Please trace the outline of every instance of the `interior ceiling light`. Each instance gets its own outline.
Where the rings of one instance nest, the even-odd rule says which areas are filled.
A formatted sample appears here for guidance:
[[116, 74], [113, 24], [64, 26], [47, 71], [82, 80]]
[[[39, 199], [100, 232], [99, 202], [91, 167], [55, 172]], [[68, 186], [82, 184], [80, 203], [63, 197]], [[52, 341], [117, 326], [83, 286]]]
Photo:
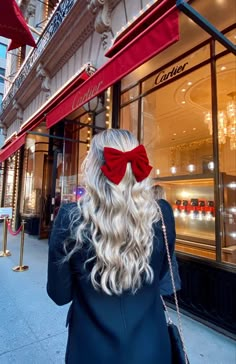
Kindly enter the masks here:
[[[220, 144], [225, 144], [228, 137], [230, 141], [230, 149], [232, 150], [236, 150], [236, 92], [234, 91], [226, 95], [232, 99], [227, 103], [226, 108], [225, 110], [222, 110], [218, 112], [218, 139]], [[212, 134], [212, 114], [210, 111], [205, 114], [205, 118], [204, 120], [208, 127], [211, 136]]]

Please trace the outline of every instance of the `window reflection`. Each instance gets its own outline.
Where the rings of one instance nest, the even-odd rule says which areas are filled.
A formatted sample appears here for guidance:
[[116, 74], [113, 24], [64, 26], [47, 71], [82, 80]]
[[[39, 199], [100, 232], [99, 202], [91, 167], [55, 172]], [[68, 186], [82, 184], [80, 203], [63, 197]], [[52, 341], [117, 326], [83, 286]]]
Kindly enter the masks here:
[[221, 215], [221, 221], [223, 230], [221, 235], [222, 239], [222, 260], [232, 263], [236, 263], [236, 77], [235, 60], [233, 55], [228, 55], [217, 60], [217, 71], [218, 109], [218, 131], [219, 153], [220, 158], [219, 162], [221, 185], [221, 198], [222, 202]]

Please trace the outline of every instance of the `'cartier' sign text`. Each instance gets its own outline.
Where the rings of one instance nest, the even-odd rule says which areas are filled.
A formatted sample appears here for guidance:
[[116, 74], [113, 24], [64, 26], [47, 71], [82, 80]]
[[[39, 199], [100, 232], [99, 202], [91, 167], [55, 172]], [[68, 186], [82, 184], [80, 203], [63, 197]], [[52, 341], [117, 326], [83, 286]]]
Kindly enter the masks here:
[[155, 85], [158, 85], [170, 79], [178, 74], [183, 72], [188, 64], [188, 62], [187, 62], [182, 65], [178, 65], [173, 67], [171, 71], [167, 72], [164, 70], [158, 73], [155, 79]]

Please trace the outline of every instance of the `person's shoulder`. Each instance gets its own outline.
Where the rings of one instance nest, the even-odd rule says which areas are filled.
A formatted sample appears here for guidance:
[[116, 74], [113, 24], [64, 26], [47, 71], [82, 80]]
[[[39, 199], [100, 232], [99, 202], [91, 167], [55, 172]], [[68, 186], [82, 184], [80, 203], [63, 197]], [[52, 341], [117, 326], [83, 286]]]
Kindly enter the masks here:
[[161, 199], [157, 201], [157, 202], [161, 210], [164, 220], [165, 224], [167, 225], [171, 225], [175, 226], [175, 220], [173, 211], [172, 207], [169, 202], [163, 199]]
[[59, 210], [60, 216], [66, 215], [72, 213], [77, 210], [78, 206], [76, 202], [71, 202], [69, 203], [63, 203], [60, 205], [60, 209]]
[[62, 203], [60, 207], [60, 209], [62, 209], [66, 211], [70, 211], [78, 206], [76, 202], [71, 202], [69, 203]]
[[170, 204], [167, 200], [163, 199], [159, 199], [157, 202], [160, 207], [163, 213], [164, 212], [172, 212], [172, 208]]

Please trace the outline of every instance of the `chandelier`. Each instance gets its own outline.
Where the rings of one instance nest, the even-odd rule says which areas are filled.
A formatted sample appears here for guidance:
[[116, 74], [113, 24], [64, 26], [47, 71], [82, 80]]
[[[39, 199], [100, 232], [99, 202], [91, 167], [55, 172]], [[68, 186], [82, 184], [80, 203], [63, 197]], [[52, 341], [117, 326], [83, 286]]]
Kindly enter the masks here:
[[[228, 103], [225, 110], [218, 111], [217, 120], [218, 118], [218, 140], [220, 144], [225, 144], [227, 139], [228, 138], [229, 138], [230, 144], [230, 149], [232, 150], [236, 150], [236, 101], [235, 96], [236, 98], [236, 93], [235, 91], [230, 93], [226, 95], [232, 98], [231, 99]], [[212, 114], [211, 112], [207, 112], [206, 114], [205, 112], [205, 118], [204, 120], [208, 127], [211, 136], [212, 134]]]

